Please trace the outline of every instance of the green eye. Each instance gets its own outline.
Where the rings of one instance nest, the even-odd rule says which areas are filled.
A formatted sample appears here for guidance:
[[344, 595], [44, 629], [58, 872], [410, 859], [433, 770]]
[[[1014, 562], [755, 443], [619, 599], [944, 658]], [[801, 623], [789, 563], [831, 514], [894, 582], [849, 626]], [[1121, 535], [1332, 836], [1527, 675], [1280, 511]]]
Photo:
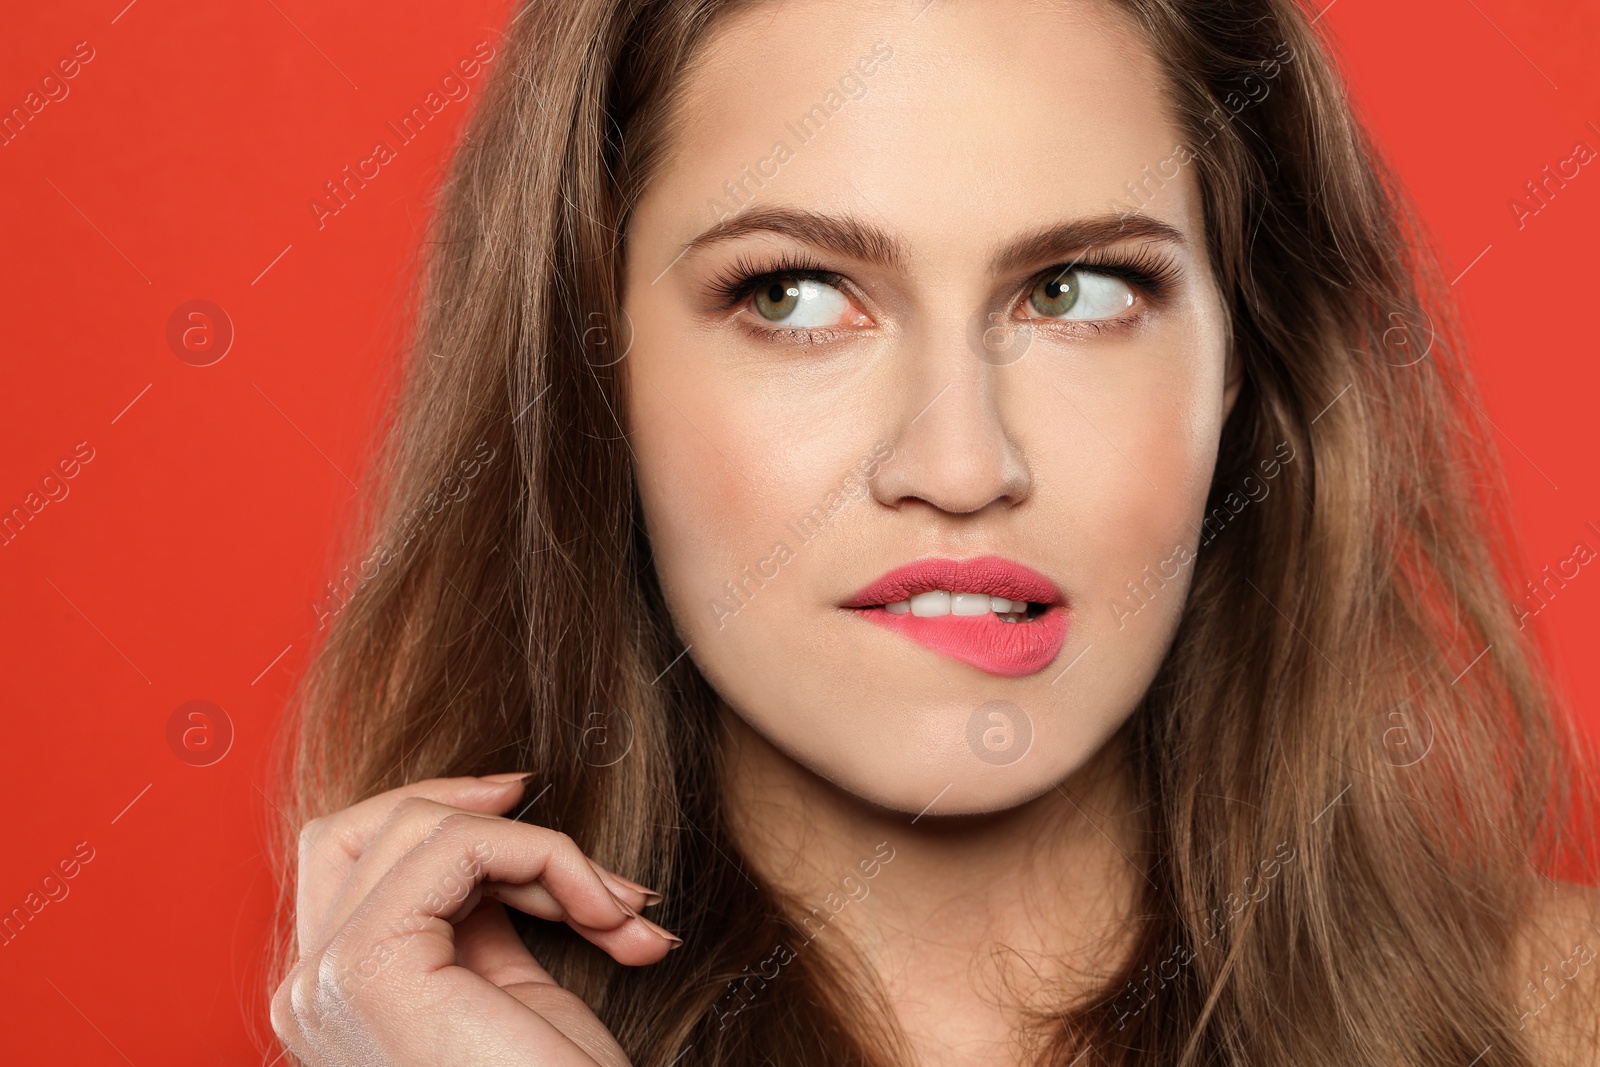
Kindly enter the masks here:
[[1035, 315], [1044, 318], [1063, 320], [1098, 321], [1111, 319], [1125, 313], [1135, 305], [1135, 295], [1128, 283], [1117, 277], [1098, 271], [1080, 268], [1065, 270], [1044, 276], [1034, 285], [1028, 301]]
[[778, 278], [756, 290], [754, 294], [754, 307], [763, 318], [776, 322], [784, 320], [794, 313], [801, 295], [799, 279], [789, 278]]
[[1039, 314], [1049, 317], [1065, 316], [1077, 303], [1082, 287], [1077, 271], [1068, 271], [1056, 276], [1041, 279], [1035, 286], [1030, 296], [1030, 303]]
[[773, 275], [759, 282], [749, 295], [750, 305], [762, 320], [785, 328], [801, 330], [870, 325], [870, 320], [864, 315], [853, 312], [849, 298], [830, 282], [802, 275]]

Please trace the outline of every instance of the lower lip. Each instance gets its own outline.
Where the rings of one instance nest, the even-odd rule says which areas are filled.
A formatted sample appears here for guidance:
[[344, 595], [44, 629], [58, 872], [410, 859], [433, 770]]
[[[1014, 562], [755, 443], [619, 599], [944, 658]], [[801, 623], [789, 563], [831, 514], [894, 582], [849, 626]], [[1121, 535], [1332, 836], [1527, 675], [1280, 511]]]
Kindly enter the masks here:
[[852, 609], [865, 620], [899, 633], [928, 648], [991, 674], [1006, 677], [1020, 677], [1034, 674], [1048, 666], [1059, 655], [1069, 627], [1068, 614], [1064, 605], [1052, 604], [1040, 615], [1025, 622], [1004, 623], [992, 612], [979, 616], [946, 616], [920, 617], [910, 613], [892, 614], [882, 607]]

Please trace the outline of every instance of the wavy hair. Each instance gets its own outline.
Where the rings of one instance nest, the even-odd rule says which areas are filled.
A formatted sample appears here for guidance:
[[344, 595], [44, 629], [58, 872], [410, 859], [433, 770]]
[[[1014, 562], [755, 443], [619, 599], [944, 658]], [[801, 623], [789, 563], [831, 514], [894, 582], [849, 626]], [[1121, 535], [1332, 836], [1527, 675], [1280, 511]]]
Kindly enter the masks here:
[[[1039, 1064], [1067, 1064], [1091, 1046], [1100, 1063], [1523, 1066], [1537, 1061], [1517, 1023], [1514, 947], [1541, 873], [1566, 852], [1561, 829], [1581, 809], [1569, 757], [1577, 750], [1511, 607], [1503, 482], [1426, 239], [1354, 116], [1322, 41], [1291, 0], [1114, 0], [1143, 29], [1160, 61], [1203, 197], [1208, 251], [1226, 303], [1244, 385], [1221, 440], [1205, 538], [1175, 643], [1123, 733], [1148, 821], [1138, 949], [1094, 996], [1040, 1010], [1029, 1033]], [[283, 728], [282, 804], [298, 824], [416, 779], [525, 769], [537, 772], [527, 819], [569, 833], [597, 862], [665, 891], [660, 919], [687, 943], [651, 968], [623, 968], [561, 925], [512, 916], [539, 962], [597, 1012], [638, 1067], [900, 1063], [906, 1055], [883, 999], [858, 961], [808, 947], [731, 1019], [724, 997], [800, 934], [793, 905], [742, 861], [721, 809], [714, 692], [684, 656], [653, 573], [622, 423], [624, 376], [616, 354], [628, 213], [672, 139], [674, 87], [720, 17], [752, 0], [536, 0], [518, 9], [436, 205], [405, 373], [351, 553], [379, 562], [335, 615]], [[284, 900], [279, 975], [292, 963], [292, 841], [280, 854]], [[1245, 480], [1270, 456], [1280, 460], [1270, 499], [1236, 508]]]

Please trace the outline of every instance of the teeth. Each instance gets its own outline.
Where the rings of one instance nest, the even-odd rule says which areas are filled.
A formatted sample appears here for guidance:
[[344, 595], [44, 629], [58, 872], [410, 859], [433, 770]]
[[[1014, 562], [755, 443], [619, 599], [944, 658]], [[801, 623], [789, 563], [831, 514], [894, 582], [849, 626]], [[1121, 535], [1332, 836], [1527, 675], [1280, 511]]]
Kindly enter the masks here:
[[992, 613], [1002, 616], [1002, 621], [1017, 622], [1026, 611], [1028, 602], [978, 593], [931, 590], [917, 595], [909, 599], [886, 604], [884, 609], [891, 614], [901, 615], [909, 613], [919, 617], [939, 617], [949, 615], [974, 617]]
[[949, 613], [959, 616], [977, 616], [990, 613], [991, 607], [991, 598], [988, 594], [966, 593], [952, 593]]

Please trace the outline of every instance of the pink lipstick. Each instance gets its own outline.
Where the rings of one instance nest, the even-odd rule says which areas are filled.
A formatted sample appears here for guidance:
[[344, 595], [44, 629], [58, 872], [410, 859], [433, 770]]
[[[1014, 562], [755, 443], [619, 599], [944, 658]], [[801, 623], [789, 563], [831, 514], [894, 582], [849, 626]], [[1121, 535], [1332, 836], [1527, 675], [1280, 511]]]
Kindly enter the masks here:
[[998, 676], [1021, 677], [1041, 671], [1060, 653], [1069, 625], [1069, 611], [1060, 588], [1035, 570], [995, 555], [965, 560], [927, 558], [894, 569], [859, 591], [844, 605], [865, 620], [897, 632], [930, 649]]

